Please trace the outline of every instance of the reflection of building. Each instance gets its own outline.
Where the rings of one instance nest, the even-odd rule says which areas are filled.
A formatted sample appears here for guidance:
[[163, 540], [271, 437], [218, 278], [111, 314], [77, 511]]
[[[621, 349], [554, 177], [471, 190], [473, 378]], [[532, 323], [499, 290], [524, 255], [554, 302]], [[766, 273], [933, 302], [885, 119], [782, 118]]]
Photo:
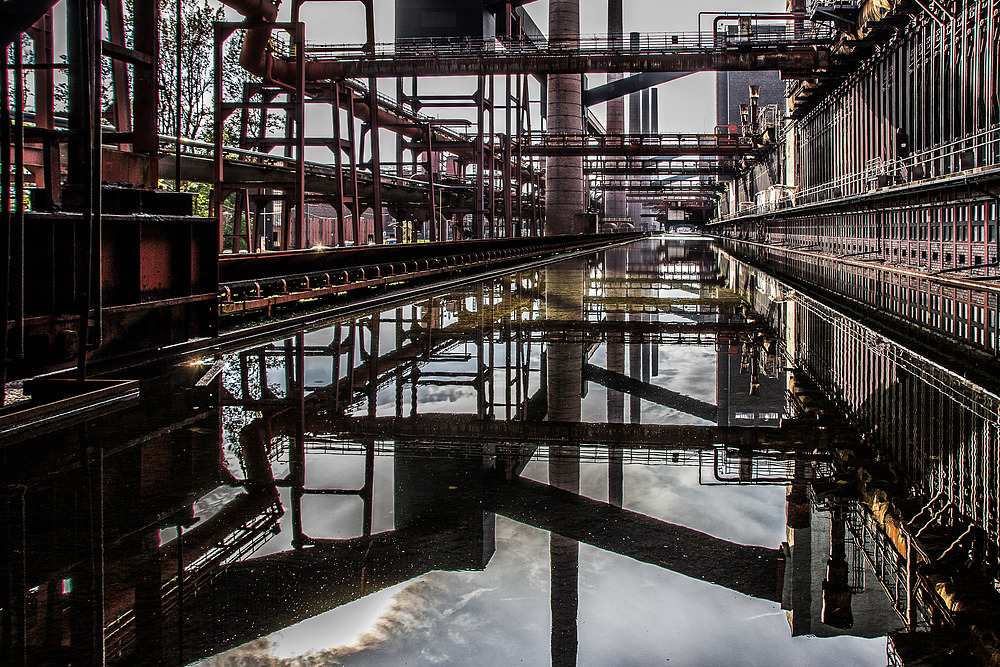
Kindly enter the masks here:
[[[906, 632], [890, 635], [890, 661], [918, 660], [928, 646], [962, 656], [983, 639], [966, 635], [960, 628], [975, 616], [991, 624], [998, 599], [992, 583], [957, 574], [973, 570], [995, 572], [997, 555], [990, 550], [978, 551], [979, 539], [996, 542], [996, 524], [979, 518], [985, 507], [977, 500], [991, 483], [967, 464], [982, 451], [995, 451], [998, 399], [983, 385], [975, 385], [973, 370], [956, 372], [901, 344], [899, 330], [890, 335], [859, 321], [837, 307], [811, 299], [757, 266], [723, 255], [723, 261], [729, 284], [746, 292], [754, 316], [765, 320], [782, 335], [779, 348], [798, 369], [789, 387], [789, 409], [814, 422], [839, 423], [845, 410], [864, 436], [845, 430], [836, 449], [839, 466], [858, 487], [845, 499], [828, 485], [809, 483], [808, 470], [796, 470], [787, 496], [789, 557], [784, 602], [794, 634], [854, 634], [878, 637], [888, 629], [906, 627]], [[850, 283], [850, 277], [831, 270], [828, 281]], [[928, 628], [936, 638], [928, 642], [923, 636]]]
[[761, 340], [733, 340], [719, 347], [717, 387], [719, 399], [719, 412], [718, 423], [723, 426], [744, 426], [751, 425], [777, 427], [784, 413], [786, 381], [786, 372], [775, 373], [773, 360], [769, 362]]
[[903, 627], [903, 622], [866, 560], [857, 539], [847, 528], [842, 502], [817, 503], [809, 481], [804, 477], [791, 483], [788, 496], [787, 555], [782, 603], [793, 636], [809, 635], [823, 637], [847, 635], [872, 638], [884, 636]]

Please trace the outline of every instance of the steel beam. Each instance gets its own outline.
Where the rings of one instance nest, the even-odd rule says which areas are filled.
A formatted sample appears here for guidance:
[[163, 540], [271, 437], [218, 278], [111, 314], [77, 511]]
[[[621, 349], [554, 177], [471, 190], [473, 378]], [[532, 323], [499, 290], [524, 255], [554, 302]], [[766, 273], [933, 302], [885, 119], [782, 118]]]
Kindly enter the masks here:
[[443, 58], [439, 55], [411, 55], [399, 54], [312, 61], [307, 76], [313, 81], [343, 78], [437, 76], [486, 76], [512, 74], [550, 75], [555, 74], [650, 72], [757, 71], [780, 71], [786, 76], [812, 77], [830, 66], [830, 56], [826, 50], [798, 47], [780, 51], [776, 48], [743, 51], [738, 49], [681, 53], [561, 53], [556, 49], [529, 54], [474, 52], [453, 55]]

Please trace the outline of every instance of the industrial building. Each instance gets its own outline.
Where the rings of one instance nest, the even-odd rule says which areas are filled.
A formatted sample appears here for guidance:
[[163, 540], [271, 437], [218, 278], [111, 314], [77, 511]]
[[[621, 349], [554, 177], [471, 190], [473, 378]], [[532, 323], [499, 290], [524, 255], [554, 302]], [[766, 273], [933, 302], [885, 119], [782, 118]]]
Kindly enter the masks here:
[[[0, 230], [4, 336], [0, 336], [0, 664], [513, 664], [1000, 664], [1000, 65], [1000, 0], [761, 0], [752, 11], [637, 0], [513, 0], [291, 0], [2, 0]], [[704, 119], [679, 88], [700, 90]], [[672, 121], [683, 106], [701, 131]]]

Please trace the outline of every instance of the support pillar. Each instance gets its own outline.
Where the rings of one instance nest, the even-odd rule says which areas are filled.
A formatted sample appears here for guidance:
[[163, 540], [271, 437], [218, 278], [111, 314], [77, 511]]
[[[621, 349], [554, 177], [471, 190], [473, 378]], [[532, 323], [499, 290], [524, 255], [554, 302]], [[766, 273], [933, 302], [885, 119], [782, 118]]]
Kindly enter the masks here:
[[[548, 157], [546, 169], [545, 235], [579, 234], [585, 231], [586, 192], [583, 171], [583, 158], [579, 156]], [[550, 74], [547, 81], [547, 98], [548, 102], [547, 129], [550, 134], [583, 134], [582, 77], [578, 74]], [[549, 7], [549, 22], [550, 44], [574, 49], [579, 41], [580, 27], [579, 0], [551, 0]]]
[[[639, 90], [629, 94], [629, 107], [628, 130], [628, 134], [642, 134], [642, 116], [641, 112], [642, 104], [642, 94]], [[641, 221], [641, 204], [633, 202], [627, 204], [627, 214], [631, 219], [633, 225], [637, 228]], [[640, 45], [640, 37], [639, 33], [634, 32], [630, 34], [630, 42], [629, 46], [630, 50], [638, 50]]]
[[[610, 45], [614, 48], [620, 48], [623, 44], [623, 15], [622, 0], [608, 0], [608, 30]], [[624, 97], [618, 97], [607, 102], [606, 111], [606, 128], [609, 135], [625, 134], [625, 104]], [[627, 216], [626, 192], [613, 187], [605, 196], [605, 216], [610, 219], [621, 220]], [[623, 73], [608, 73], [608, 84], [623, 78]], [[608, 179], [614, 186], [625, 179], [616, 176]]]

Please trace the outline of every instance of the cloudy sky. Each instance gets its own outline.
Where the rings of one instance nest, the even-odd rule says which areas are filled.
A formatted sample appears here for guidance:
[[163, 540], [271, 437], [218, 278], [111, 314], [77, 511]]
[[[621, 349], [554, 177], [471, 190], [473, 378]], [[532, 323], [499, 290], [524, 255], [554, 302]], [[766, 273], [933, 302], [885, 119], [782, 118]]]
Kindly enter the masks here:
[[[495, 554], [484, 571], [431, 572], [330, 611], [255, 642], [202, 662], [200, 667], [317, 667], [323, 665], [548, 665], [550, 660], [549, 539], [546, 532], [497, 516]], [[578, 665], [812, 665], [885, 665], [885, 641], [850, 638], [791, 637], [785, 614], [776, 603], [754, 598], [582, 544], [579, 564]], [[626, 507], [696, 528], [727, 539], [754, 544], [775, 545], [784, 538], [783, 487], [707, 487], [699, 485], [697, 469], [662, 466], [626, 466]], [[585, 464], [582, 473], [582, 493], [606, 499], [607, 474], [602, 464]], [[323, 534], [337, 522], [329, 511], [312, 511], [303, 518], [308, 531]], [[527, 471], [531, 477], [546, 479], [545, 463], [535, 463]]]

